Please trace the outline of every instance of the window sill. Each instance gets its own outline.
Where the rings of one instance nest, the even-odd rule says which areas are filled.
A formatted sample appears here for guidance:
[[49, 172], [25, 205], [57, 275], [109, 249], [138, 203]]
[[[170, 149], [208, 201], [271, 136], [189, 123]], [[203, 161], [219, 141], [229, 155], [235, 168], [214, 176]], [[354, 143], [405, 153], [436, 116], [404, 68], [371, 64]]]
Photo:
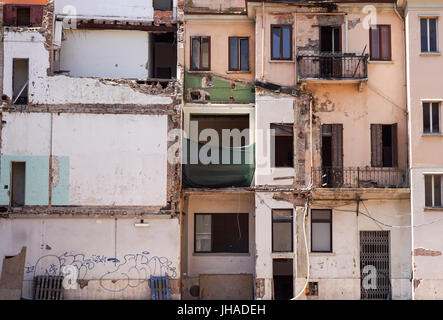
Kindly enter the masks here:
[[229, 70], [225, 72], [228, 74], [251, 74], [251, 71], [250, 70], [240, 71], [229, 71]]
[[422, 137], [443, 137], [443, 133], [422, 133]]
[[420, 56], [441, 56], [441, 53], [439, 52], [422, 52], [421, 51]]
[[337, 255], [333, 252], [310, 252], [310, 256], [315, 256], [313, 257], [320, 256], [318, 257], [325, 256], [333, 256]]
[[424, 211], [434, 211], [443, 212], [443, 207], [424, 207]]
[[250, 256], [250, 254], [248, 253], [193, 253], [193, 256], [202, 257], [233, 257], [231, 256], [238, 257], [243, 257]]
[[387, 61], [383, 60], [368, 60], [368, 63], [371, 64], [394, 64], [394, 61], [392, 60]]
[[211, 71], [209, 70], [188, 70], [187, 73], [192, 74], [199, 74], [206, 73], [204, 74], [211, 73]]
[[294, 60], [268, 60], [269, 63], [293, 63], [296, 61]]

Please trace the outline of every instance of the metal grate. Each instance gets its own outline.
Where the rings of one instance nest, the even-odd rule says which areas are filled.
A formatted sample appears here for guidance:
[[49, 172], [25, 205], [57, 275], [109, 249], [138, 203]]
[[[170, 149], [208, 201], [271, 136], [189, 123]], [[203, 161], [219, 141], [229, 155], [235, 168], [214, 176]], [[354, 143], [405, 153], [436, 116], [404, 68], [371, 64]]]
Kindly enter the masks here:
[[[391, 298], [390, 263], [390, 236], [389, 231], [360, 231], [360, 259], [361, 281], [361, 300], [390, 300]], [[364, 266], [371, 265], [375, 267], [376, 273], [376, 288], [365, 289], [363, 285], [363, 280], [369, 273], [363, 273]]]
[[62, 284], [63, 280], [63, 276], [49, 276], [38, 276], [34, 278], [35, 289], [34, 300], [63, 300], [63, 289]]
[[153, 300], [168, 300], [170, 299], [169, 286], [169, 277], [165, 276], [167, 277], [151, 277], [152, 301]]

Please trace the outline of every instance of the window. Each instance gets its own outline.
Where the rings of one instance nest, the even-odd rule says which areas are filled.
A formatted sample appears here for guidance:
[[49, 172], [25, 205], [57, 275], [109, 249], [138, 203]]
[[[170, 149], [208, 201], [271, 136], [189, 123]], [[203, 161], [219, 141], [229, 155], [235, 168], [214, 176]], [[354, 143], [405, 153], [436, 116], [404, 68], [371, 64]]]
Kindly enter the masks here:
[[293, 263], [293, 259], [273, 259], [273, 288], [274, 294], [273, 296], [274, 300], [289, 300], [293, 298], [294, 294], [294, 282]]
[[272, 49], [271, 56], [272, 60], [292, 60], [292, 25], [271, 25], [271, 45]]
[[287, 210], [272, 210], [272, 252], [293, 252], [293, 212], [292, 208]]
[[249, 38], [233, 37], [229, 37], [229, 71], [249, 71]]
[[153, 0], [153, 4], [154, 10], [167, 11], [171, 11], [172, 9], [172, 0]]
[[202, 71], [210, 71], [210, 37], [191, 37], [191, 70]]
[[272, 156], [271, 163], [272, 167], [293, 167], [293, 163], [294, 153], [293, 154], [294, 147], [293, 124], [271, 124], [271, 158]]
[[440, 131], [440, 107], [439, 103], [432, 103], [427, 102], [423, 103], [423, 133], [439, 133]]
[[443, 178], [442, 180], [443, 175], [425, 175], [425, 206], [428, 207], [442, 207], [442, 184]]
[[376, 61], [391, 61], [391, 25], [378, 25], [376, 26], [371, 26], [370, 33], [370, 59]]
[[27, 104], [28, 102], [29, 73], [29, 59], [13, 59], [13, 72], [12, 76], [13, 88], [13, 104]]
[[421, 42], [421, 52], [426, 53], [433, 52], [437, 52], [438, 47], [437, 42], [437, 18], [421, 18], [420, 22]]
[[11, 180], [11, 206], [14, 207], [25, 206], [25, 184], [26, 170], [26, 166], [25, 162], [11, 162], [11, 171], [12, 175]]
[[312, 209], [311, 212], [311, 252], [332, 252], [332, 210], [316, 210]]
[[31, 25], [30, 18], [30, 14], [31, 10], [30, 7], [18, 7], [16, 8], [17, 12], [17, 20], [16, 25], [19, 26], [27, 26]]
[[195, 253], [249, 253], [249, 246], [248, 213], [231, 213], [227, 214], [223, 213], [219, 213], [215, 214], [195, 214]]
[[376, 124], [371, 124], [371, 167], [397, 167], [398, 164], [397, 155], [398, 150], [397, 145], [397, 124], [388, 125]]

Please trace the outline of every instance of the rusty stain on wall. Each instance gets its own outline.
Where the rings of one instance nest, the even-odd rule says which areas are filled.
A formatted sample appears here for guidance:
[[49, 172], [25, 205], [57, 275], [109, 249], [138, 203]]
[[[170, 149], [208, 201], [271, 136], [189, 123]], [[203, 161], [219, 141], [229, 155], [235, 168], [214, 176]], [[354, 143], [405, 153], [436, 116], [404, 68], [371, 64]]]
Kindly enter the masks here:
[[414, 250], [414, 256], [438, 256], [442, 255], [441, 251], [432, 250], [430, 249], [421, 248], [417, 248], [415, 249]]

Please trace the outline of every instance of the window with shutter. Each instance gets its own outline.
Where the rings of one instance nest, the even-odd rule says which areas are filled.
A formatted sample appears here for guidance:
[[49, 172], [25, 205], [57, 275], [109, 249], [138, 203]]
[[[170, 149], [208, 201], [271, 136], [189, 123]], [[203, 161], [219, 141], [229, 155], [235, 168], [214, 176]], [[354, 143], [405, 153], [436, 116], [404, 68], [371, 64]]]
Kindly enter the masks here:
[[398, 159], [397, 124], [388, 125], [376, 124], [371, 124], [371, 167], [394, 167], [398, 166]]

